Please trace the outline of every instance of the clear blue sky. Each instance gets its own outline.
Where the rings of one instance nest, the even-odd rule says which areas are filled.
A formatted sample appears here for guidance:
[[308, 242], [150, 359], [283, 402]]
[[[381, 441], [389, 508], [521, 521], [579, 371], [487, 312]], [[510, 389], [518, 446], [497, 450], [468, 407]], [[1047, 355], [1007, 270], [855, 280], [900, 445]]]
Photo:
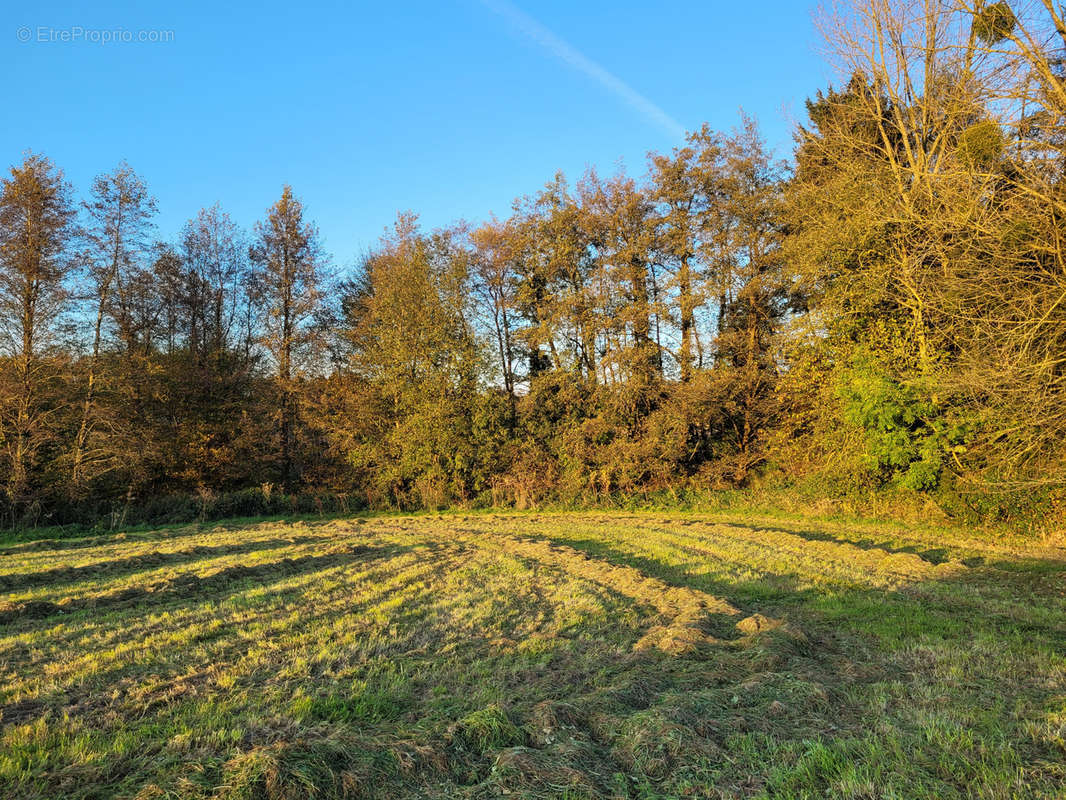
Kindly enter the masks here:
[[[643, 172], [647, 150], [667, 151], [680, 142], [673, 122], [690, 130], [705, 121], [722, 130], [735, 124], [740, 106], [758, 118], [769, 141], [785, 155], [791, 149], [791, 127], [802, 115], [804, 99], [830, 80], [806, 0], [745, 3], [669, 0], [655, 4], [614, 0], [418, 0], [408, 3], [60, 2], [9, 3], [0, 37], [0, 67], [6, 75], [4, 104], [15, 116], [0, 128], [0, 149], [5, 165], [20, 161], [26, 148], [44, 153], [62, 167], [80, 195], [95, 175], [126, 159], [146, 179], [159, 202], [159, 236], [172, 239], [186, 219], [217, 201], [241, 224], [250, 227], [290, 182], [323, 233], [326, 249], [344, 267], [373, 243], [399, 210], [415, 210], [427, 227], [506, 214], [514, 197], [535, 192], [559, 169], [574, 179], [589, 165], [609, 173], [620, 161], [633, 173]], [[87, 41], [120, 30], [136, 38], [140, 31], [172, 31], [172, 42]]]

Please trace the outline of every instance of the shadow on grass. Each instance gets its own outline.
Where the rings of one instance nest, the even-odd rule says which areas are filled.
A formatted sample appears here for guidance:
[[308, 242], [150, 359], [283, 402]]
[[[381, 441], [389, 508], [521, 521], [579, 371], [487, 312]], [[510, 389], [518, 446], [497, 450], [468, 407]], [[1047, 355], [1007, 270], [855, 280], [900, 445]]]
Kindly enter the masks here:
[[[721, 597], [741, 607], [749, 613], [764, 611], [768, 604], [792, 605], [813, 597], [814, 591], [811, 587], [800, 587], [800, 577], [794, 573], [761, 573], [764, 577], [757, 580], [740, 582], [714, 578], [705, 574], [693, 574], [674, 565], [648, 557], [636, 555], [594, 539], [580, 538], [553, 535], [549, 537], [537, 537], [552, 543], [569, 546], [588, 555], [602, 559], [613, 564], [621, 564], [633, 567], [674, 587], [694, 589]], [[693, 565], [699, 564], [693, 556]]]
[[[739, 654], [712, 654], [708, 679], [727, 664], [750, 677], [736, 682], [727, 697], [697, 689], [699, 668], [679, 658], [636, 667], [630, 679], [655, 688], [655, 698], [644, 700], [650, 736], [670, 733], [661, 720], [684, 727], [677, 735], [710, 738], [715, 747], [744, 747], [729, 760], [708, 770], [704, 791], [778, 797], [850, 796], [846, 786], [863, 796], [971, 796], [975, 785], [989, 796], [1017, 796], [1015, 786], [1026, 785], [1024, 796], [1051, 797], [1066, 777], [1062, 759], [1066, 732], [1066, 562], [1053, 559], [1016, 559], [1008, 570], [986, 565], [912, 582], [892, 591], [865, 587], [801, 587], [799, 574], [766, 574], [758, 580], [737, 582], [689, 571], [656, 558], [631, 553], [595, 539], [553, 535], [537, 537], [613, 563], [629, 565], [672, 586], [708, 591], [739, 606], [783, 617], [806, 635], [805, 646], [779, 639], [752, 640]], [[670, 772], [689, 781], [701, 747], [667, 760], [656, 786], [679, 788], [664, 777]], [[950, 559], [952, 549], [889, 548], [871, 541], [867, 544], [893, 552], [914, 552], [934, 564]], [[662, 675], [684, 676], [685, 685], [663, 686]], [[828, 704], [817, 688], [803, 700], [801, 683], [823, 687]], [[816, 532], [810, 538], [856, 543]], [[743, 768], [750, 769], [748, 790], [741, 790]]]
[[[307, 719], [280, 719], [274, 728], [251, 702], [201, 722], [218, 730], [239, 729], [250, 711], [262, 722], [235, 747], [204, 755], [204, 797], [222, 785], [250, 797], [344, 796], [344, 780], [369, 797], [411, 797], [432, 784], [442, 797], [629, 797], [1054, 797], [1062, 785], [1061, 750], [1054, 737], [1052, 713], [1066, 712], [1066, 648], [1054, 625], [1066, 617], [1065, 564], [1051, 561], [1018, 562], [1010, 572], [984, 567], [910, 583], [896, 590], [811, 586], [800, 573], [769, 573], [745, 582], [700, 573], [696, 555], [682, 567], [583, 537], [533, 535], [615, 565], [629, 566], [670, 586], [712, 593], [746, 610], [784, 617], [806, 636], [803, 640], [770, 630], [683, 656], [631, 650], [647, 617], [645, 606], [599, 582], [610, 598], [583, 627], [548, 636], [539, 651], [508, 629], [502, 644], [448, 616], [446, 609], [464, 610], [465, 597], [439, 597], [436, 579], [465, 564], [463, 558], [440, 559], [432, 547], [410, 582], [420, 592], [391, 610], [381, 642], [360, 642], [349, 664], [406, 665], [404, 676], [385, 679], [363, 670], [347, 674], [343, 683], [331, 671], [292, 678], [284, 692], [306, 691], [311, 698]], [[260, 572], [215, 573], [188, 584], [189, 603], [272, 578], [277, 562]], [[550, 614], [565, 600], [551, 594], [526, 601], [498, 593], [500, 628]], [[100, 796], [117, 775], [128, 774], [173, 789], [173, 781], [153, 763], [111, 761], [96, 790]], [[394, 555], [413, 548], [387, 547], [290, 561], [289, 568], [308, 573], [338, 563]], [[201, 707], [167, 694], [160, 698], [148, 737], [172, 718], [193, 727]], [[301, 616], [287, 635], [297, 642], [324, 616], [362, 614], [360, 604]], [[133, 688], [108, 709], [120, 723], [142, 699]], [[19, 710], [24, 718], [41, 715], [40, 700]], [[160, 588], [176, 600], [187, 590], [176, 584]], [[95, 677], [97, 685], [113, 685], [116, 675]], [[278, 651], [279, 665], [301, 653]], [[217, 657], [240, 656], [226, 644]], [[138, 608], [156, 600], [131, 600]], [[201, 691], [225, 692], [205, 683]], [[104, 718], [96, 706], [83, 711]]]
[[[796, 526], [785, 521], [771, 525], [759, 524], [744, 524], [734, 520], [715, 520], [713, 524], [748, 531], [754, 534], [765, 533], [785, 533], [810, 541], [817, 541], [849, 546], [864, 550], [878, 550], [888, 554], [907, 554], [914, 555], [933, 566], [945, 563], [951, 559], [951, 550], [947, 547], [928, 547], [916, 544], [901, 545], [894, 541], [867, 537], [852, 537]], [[983, 557], [975, 556], [960, 560], [968, 566], [977, 566], [984, 562]], [[685, 526], [698, 524], [698, 520], [682, 520], [679, 525]]]
[[231, 594], [247, 589], [248, 582], [267, 583], [340, 565], [392, 557], [412, 548], [392, 545], [379, 547], [351, 546], [322, 555], [287, 558], [252, 566], [239, 565], [228, 567], [206, 575], [184, 573], [148, 586], [126, 588], [103, 594], [66, 598], [56, 603], [44, 601], [31, 601], [0, 606], [0, 626], [47, 619], [59, 615], [88, 610], [103, 611], [123, 607], [154, 607], [178, 602], [182, 604], [199, 603], [208, 598]]
[[314, 513], [285, 514], [183, 522], [165, 522], [128, 526], [105, 532], [76, 525], [48, 528], [12, 529], [0, 529], [0, 555], [42, 551], [77, 549], [127, 542], [145, 542], [171, 540], [187, 536], [202, 535], [218, 529], [234, 529], [249, 528], [268, 523], [302, 523], [310, 526], [330, 524], [342, 520], [360, 520], [382, 516], [390, 516], [392, 512]]
[[9, 592], [47, 586], [54, 586], [91, 579], [118, 577], [161, 567], [194, 562], [199, 560], [233, 555], [245, 554], [321, 541], [321, 537], [311, 536], [277, 538], [220, 545], [200, 545], [184, 550], [169, 552], [152, 552], [126, 558], [101, 561], [77, 567], [64, 567], [36, 572], [22, 572], [0, 575], [0, 590]]
[[[592, 539], [551, 535], [539, 538], [617, 565], [631, 566], [674, 587], [712, 592], [739, 605], [769, 604], [807, 634], [804, 642], [771, 631], [678, 658], [661, 652], [624, 653], [606, 660], [593, 638], [554, 639], [543, 660], [528, 658], [517, 648], [481, 655], [465, 669], [482, 681], [495, 681], [505, 700], [487, 704], [480, 686], [461, 684], [446, 723], [413, 716], [406, 721], [424, 731], [406, 773], [384, 766], [370, 771], [382, 797], [414, 796], [422, 781], [454, 786], [452, 797], [558, 797], [566, 786], [574, 797], [714, 796], [779, 798], [848, 797], [1055, 797], [1062, 784], [1061, 747], [1049, 726], [1064, 697], [1063, 651], [1052, 626], [1066, 605], [1059, 594], [1041, 595], [1040, 608], [1018, 609], [1015, 591], [1019, 576], [1066, 576], [1061, 562], [1031, 560], [1009, 574], [988, 567], [919, 581], [896, 590], [799, 587], [799, 575], [777, 574], [741, 583], [691, 573], [657, 559], [633, 555]], [[350, 769], [368, 741], [343, 747], [342, 769]], [[341, 741], [352, 732], [337, 724], [327, 741]], [[465, 730], [482, 724], [487, 730], [479, 741]], [[390, 752], [378, 729], [373, 749]], [[628, 632], [615, 646], [629, 645]]]
[[[1030, 558], [1013, 560], [1007, 570], [994, 566], [970, 567], [955, 575], [914, 581], [897, 591], [861, 587], [835, 588], [831, 593], [811, 586], [800, 587], [801, 577], [795, 573], [766, 573], [756, 580], [739, 582], [700, 573], [694, 574], [675, 565], [623, 550], [598, 540], [553, 535], [541, 538], [611, 562], [632, 566], [675, 587], [696, 589], [718, 595], [751, 611], [792, 612], [815, 612], [827, 603], [845, 608], [850, 601], [867, 609], [872, 605], [882, 607], [887, 615], [877, 621], [877, 628], [891, 627], [897, 616], [901, 624], [916, 617], [949, 619], [960, 624], [971, 634], [1007, 631], [1018, 634], [1038, 634], [1046, 644], [1066, 643], [1066, 623], [1040, 603], [1053, 603], [1066, 610], [1066, 561]], [[839, 539], [844, 544], [854, 544], [851, 540]], [[911, 552], [899, 549], [889, 552]]]
[[[932, 565], [938, 565], [950, 561], [950, 549], [945, 547], [928, 548], [915, 545], [899, 546], [887, 541], [880, 541], [870, 538], [850, 538], [825, 532], [789, 527], [771, 528], [752, 526], [735, 526], [733, 527], [744, 527], [757, 533], [763, 530], [780, 530], [810, 541], [823, 541], [837, 544], [850, 545], [863, 550], [879, 550], [893, 554], [912, 554]], [[967, 559], [967, 566], [978, 566], [983, 560], [979, 557]]]
[[[179, 710], [170, 704], [179, 697], [166, 698], [169, 689], [176, 686], [184, 690], [195, 687], [195, 694], [213, 690], [223, 697], [227, 693], [214, 684], [225, 667], [243, 659], [249, 647], [248, 639], [227, 636], [228, 630], [212, 628], [184, 643], [185, 648], [221, 641], [222, 646], [211, 649], [211, 662], [204, 664], [193, 674], [165, 675], [176, 666], [165, 650], [160, 652], [161, 662], [153, 665], [142, 660], [122, 660], [107, 668], [94, 671], [89, 679], [0, 706], [0, 725], [21, 724], [46, 715], [92, 720], [94, 726], [121, 722], [128, 714], [140, 718], [149, 713], [162, 714], [158, 721]], [[303, 632], [342, 617], [357, 617], [384, 597], [356, 597], [342, 605], [302, 613], [297, 622], [287, 618], [279, 635], [297, 640]], [[409, 624], [416, 642], [407, 644], [432, 653], [433, 644], [445, 635], [441, 626], [422, 624], [432, 604], [425, 603], [405, 606], [395, 610], [391, 619], [394, 625]], [[453, 562], [444, 559], [420, 563], [411, 580], [421, 582], [434, 573], [446, 572]], [[374, 552], [363, 554], [363, 560], [372, 558], [378, 561], [412, 551], [412, 546], [365, 548]], [[312, 568], [299, 570], [307, 574], [345, 562], [299, 559], [301, 564]], [[271, 592], [274, 598], [303, 595], [307, 588], [275, 589]], [[138, 616], [146, 604], [142, 601], [112, 611], [127, 611]], [[139, 638], [133, 635], [108, 642], [106, 650]], [[128, 616], [112, 613], [107, 619], [112, 626], [120, 626]], [[431, 549], [458, 557], [453, 546], [439, 546]], [[236, 581], [232, 586], [234, 593], [248, 590], [247, 582]], [[146, 691], [140, 686], [146, 678], [151, 678], [152, 688]], [[255, 737], [251, 731], [245, 733], [244, 741], [253, 741]], [[277, 580], [297, 574], [291, 571], [285, 575], [278, 575]], [[271, 681], [272, 675], [261, 676], [261, 681]], [[259, 587], [271, 586], [272, 582], [259, 583]], [[202, 598], [191, 598], [189, 602], [202, 602]]]

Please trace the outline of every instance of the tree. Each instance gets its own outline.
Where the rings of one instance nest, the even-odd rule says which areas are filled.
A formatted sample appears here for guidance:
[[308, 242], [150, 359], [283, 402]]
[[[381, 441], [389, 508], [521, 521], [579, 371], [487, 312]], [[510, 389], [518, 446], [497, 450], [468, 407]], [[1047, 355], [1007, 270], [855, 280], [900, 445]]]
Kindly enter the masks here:
[[51, 350], [58, 320], [67, 307], [69, 295], [65, 282], [74, 266], [70, 249], [76, 215], [63, 174], [45, 157], [30, 153], [20, 166], [10, 168], [10, 177], [0, 180], [0, 346], [4, 355], [0, 387], [0, 439], [7, 464], [6, 493], [13, 510], [30, 500], [34, 473], [42, 448], [54, 439], [53, 423], [56, 412], [49, 394], [58, 372]]
[[774, 392], [779, 365], [774, 357], [775, 336], [781, 333], [782, 323], [795, 304], [781, 248], [785, 229], [783, 211], [784, 165], [775, 162], [763, 143], [754, 120], [744, 117], [740, 128], [725, 140], [722, 147], [721, 184], [721, 251], [725, 268], [720, 270], [720, 291], [727, 299], [719, 309], [715, 372], [727, 388], [725, 394], [734, 411], [730, 416], [738, 454], [736, 478], [741, 481], [750, 469], [765, 457], [757, 448], [758, 439], [772, 423], [775, 409]]
[[[990, 489], [1020, 497], [1026, 487], [1063, 485], [1066, 473], [1059, 443], [1066, 432], [1066, 389], [1059, 355], [1066, 337], [1062, 252], [1057, 243], [1064, 210], [1061, 174], [1064, 110], [1059, 52], [1064, 41], [1060, 13], [1051, 3], [1032, 4], [1016, 17], [1008, 3], [944, 3], [864, 0], [846, 17], [830, 20], [828, 29], [849, 80], [843, 88], [820, 94], [809, 105], [810, 124], [800, 131], [796, 176], [789, 190], [789, 253], [812, 301], [803, 342], [832, 377], [812, 405], [837, 418], [822, 425], [828, 451], [850, 450], [866, 467], [869, 481], [935, 493], [946, 503], [985, 501]], [[843, 449], [839, 439], [858, 432]]]
[[687, 145], [674, 150], [672, 155], [651, 155], [650, 193], [657, 206], [658, 244], [661, 255], [673, 276], [672, 284], [663, 289], [676, 291], [676, 314], [680, 337], [676, 358], [682, 382], [690, 381], [695, 368], [703, 366], [703, 350], [700, 343], [696, 314], [705, 303], [711, 256], [709, 252], [711, 236], [721, 222], [717, 210], [722, 194], [720, 186], [720, 161], [722, 148], [719, 136], [705, 124], [700, 130], [689, 135]]
[[[117, 320], [124, 339], [128, 342], [136, 325], [128, 296], [130, 284], [137, 282], [140, 269], [139, 263], [149, 247], [148, 237], [156, 207], [143, 181], [124, 161], [109, 174], [97, 176], [92, 185], [90, 202], [82, 203], [88, 218], [85, 230], [86, 250], [91, 298], [95, 307], [91, 348], [89, 354], [81, 419], [75, 439], [71, 459], [71, 487], [75, 494], [83, 494], [87, 480], [106, 456], [103, 450], [89, 448], [96, 421], [97, 386], [104, 322], [109, 311]], [[115, 303], [116, 291], [123, 301]]]
[[[591, 239], [590, 216], [575, 196], [563, 175], [559, 173], [534, 198], [525, 200], [520, 207], [517, 229], [519, 278], [516, 298], [524, 324], [518, 331], [528, 353], [528, 374], [531, 380], [551, 369], [572, 372], [595, 382], [598, 374], [597, 341], [601, 324], [597, 311], [595, 272], [598, 267]], [[592, 173], [585, 180], [596, 180]]]
[[303, 206], [286, 184], [279, 200], [268, 210], [266, 220], [256, 224], [255, 239], [250, 251], [254, 267], [250, 283], [253, 301], [263, 313], [261, 342], [274, 363], [276, 383], [280, 399], [279, 422], [281, 479], [285, 487], [292, 488], [296, 479], [294, 460], [297, 406], [296, 379], [313, 365], [315, 337], [312, 323], [323, 302], [322, 289], [325, 278], [325, 262], [316, 227], [303, 219]]
[[349, 360], [335, 386], [327, 428], [333, 441], [339, 441], [373, 501], [408, 506], [435, 506], [465, 499], [486, 489], [495, 446], [491, 442], [507, 413], [493, 402], [498, 393], [483, 394], [486, 360], [475, 330], [471, 281], [471, 258], [456, 231], [419, 232], [414, 215], [401, 214], [392, 231], [365, 260], [357, 280], [349, 284], [343, 333], [348, 340]]
[[519, 378], [517, 371], [516, 329], [518, 278], [519, 272], [515, 224], [514, 220], [503, 222], [493, 220], [470, 233], [471, 248], [472, 289], [487, 320], [494, 339], [499, 360], [499, 374], [508, 397], [512, 428], [516, 422], [516, 386]]
[[248, 263], [249, 250], [244, 233], [217, 204], [210, 208], [202, 210], [184, 226], [181, 239], [182, 276], [180, 294], [173, 299], [181, 306], [186, 346], [198, 365], [202, 366], [212, 363], [217, 367], [229, 353], [236, 351], [247, 353], [251, 343], [250, 308], [246, 292], [253, 274]]
[[591, 239], [598, 256], [599, 267], [609, 289], [599, 294], [608, 304], [603, 310], [603, 319], [611, 321], [610, 328], [614, 344], [612, 356], [619, 380], [631, 383], [634, 390], [639, 392], [652, 384], [661, 373], [661, 355], [658, 341], [653, 335], [653, 319], [657, 317], [657, 284], [653, 269], [656, 251], [653, 205], [645, 192], [638, 188], [634, 180], [620, 174], [605, 182], [598, 182], [592, 174], [581, 186], [583, 203], [589, 218], [587, 224], [593, 232]]

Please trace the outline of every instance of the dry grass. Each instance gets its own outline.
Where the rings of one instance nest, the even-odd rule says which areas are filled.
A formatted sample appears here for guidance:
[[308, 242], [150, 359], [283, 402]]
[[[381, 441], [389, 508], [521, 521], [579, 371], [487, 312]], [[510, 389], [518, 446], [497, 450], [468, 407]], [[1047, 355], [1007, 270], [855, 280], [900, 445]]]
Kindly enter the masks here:
[[341, 521], [198, 526], [87, 539], [0, 544], [0, 796], [5, 798], [674, 797], [861, 798], [1066, 797], [1066, 553], [1025, 541], [999, 542], [954, 532], [792, 519], [651, 514], [513, 514], [376, 517]]

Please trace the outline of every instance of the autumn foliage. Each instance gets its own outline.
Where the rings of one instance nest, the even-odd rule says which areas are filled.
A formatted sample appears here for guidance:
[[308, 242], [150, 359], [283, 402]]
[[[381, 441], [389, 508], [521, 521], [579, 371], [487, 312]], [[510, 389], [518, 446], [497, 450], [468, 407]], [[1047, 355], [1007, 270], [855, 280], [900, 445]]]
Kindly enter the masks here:
[[776, 161], [749, 118], [728, 134], [702, 127], [671, 153], [650, 155], [645, 175], [555, 177], [502, 218], [426, 232], [406, 213], [352, 272], [333, 268], [300, 201], [288, 186], [249, 235], [217, 207], [198, 212], [175, 243], [153, 241], [154, 202], [143, 180], [125, 163], [97, 179], [79, 205], [56, 165], [30, 154], [0, 185], [0, 503], [6, 525], [82, 521], [168, 498], [209, 498], [250, 490], [265, 498], [327, 492], [370, 507], [433, 508], [454, 505], [596, 504], [619, 498], [774, 483], [832, 495], [895, 492], [927, 499], [949, 514], [1008, 519], [1055, 519], [1066, 485], [1066, 260], [1062, 240], [1066, 90], [1061, 57], [1066, 25], [1051, 2], [1016, 14], [1007, 3], [933, 3], [862, 0], [825, 26], [845, 79], [811, 98], [791, 162]]

